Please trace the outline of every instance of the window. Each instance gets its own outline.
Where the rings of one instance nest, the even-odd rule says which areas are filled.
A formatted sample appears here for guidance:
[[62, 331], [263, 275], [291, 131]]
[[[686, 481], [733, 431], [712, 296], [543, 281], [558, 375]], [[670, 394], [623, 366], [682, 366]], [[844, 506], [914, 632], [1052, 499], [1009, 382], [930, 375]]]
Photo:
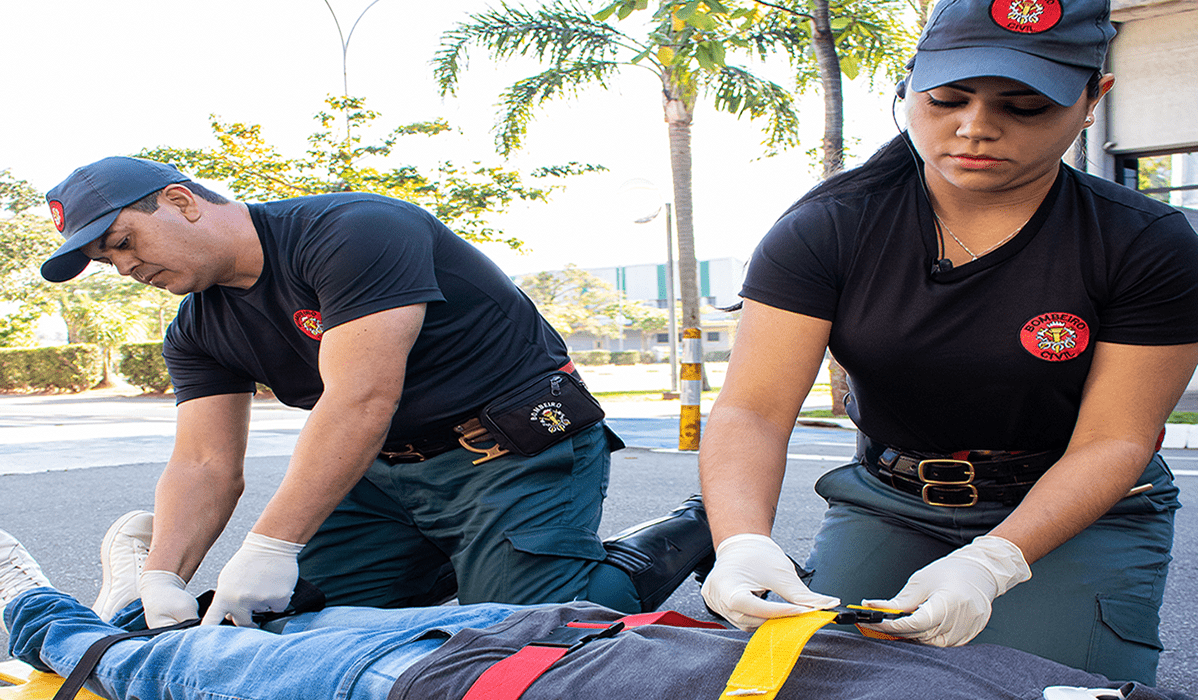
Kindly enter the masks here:
[[1197, 207], [1197, 151], [1124, 155], [1120, 157], [1120, 169], [1118, 175], [1122, 184], [1137, 190], [1150, 197], [1179, 208], [1195, 211]]
[[669, 333], [657, 333], [656, 336], [655, 342], [660, 344], [665, 343], [669, 343]]
[[707, 332], [706, 339], [709, 342], [720, 342], [720, 332]]

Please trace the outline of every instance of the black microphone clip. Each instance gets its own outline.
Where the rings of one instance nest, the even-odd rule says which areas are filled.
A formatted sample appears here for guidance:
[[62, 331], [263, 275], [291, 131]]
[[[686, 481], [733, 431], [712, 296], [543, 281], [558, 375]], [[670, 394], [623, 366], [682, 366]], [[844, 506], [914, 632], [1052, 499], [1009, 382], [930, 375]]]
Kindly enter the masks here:
[[953, 269], [953, 263], [947, 258], [943, 258], [935, 261], [932, 266], [931, 274], [936, 274], [940, 272], [947, 272]]

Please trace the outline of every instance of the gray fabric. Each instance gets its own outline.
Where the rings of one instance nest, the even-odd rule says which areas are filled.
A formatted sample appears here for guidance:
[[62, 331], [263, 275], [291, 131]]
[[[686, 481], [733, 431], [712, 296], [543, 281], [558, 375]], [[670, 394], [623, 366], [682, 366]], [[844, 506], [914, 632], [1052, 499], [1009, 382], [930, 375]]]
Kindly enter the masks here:
[[[1046, 686], [1118, 687], [1100, 676], [1073, 669], [1027, 654], [998, 646], [980, 645], [950, 649], [868, 639], [854, 634], [821, 631], [810, 642], [778, 697], [793, 700], [817, 698], [848, 698], [888, 700], [1018, 699], [1037, 700]], [[624, 631], [612, 638], [594, 641], [562, 658], [521, 696], [521, 700], [594, 700], [657, 698], [718, 698], [750, 635], [734, 630], [704, 630], [653, 625]], [[571, 620], [606, 621], [617, 619], [619, 614], [591, 604], [579, 603], [519, 612], [490, 629], [461, 631], [435, 652], [405, 671], [393, 688], [388, 700], [424, 700], [430, 698], [461, 698], [485, 669]], [[1129, 684], [1130, 700], [1150, 700], [1172, 696]]]

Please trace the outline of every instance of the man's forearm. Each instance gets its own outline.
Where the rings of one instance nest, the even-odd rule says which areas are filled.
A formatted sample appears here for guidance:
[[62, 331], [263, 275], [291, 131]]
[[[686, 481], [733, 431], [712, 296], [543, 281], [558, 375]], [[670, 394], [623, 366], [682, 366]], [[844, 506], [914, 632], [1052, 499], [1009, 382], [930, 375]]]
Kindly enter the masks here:
[[229, 469], [219, 470], [200, 465], [188, 465], [169, 463], [158, 483], [155, 496], [155, 515], [151, 550], [145, 565], [145, 570], [164, 570], [176, 573], [185, 580], [190, 579], [229, 520], [245, 485], [238, 470], [237, 476], [232, 476]]
[[365, 473], [381, 449], [390, 426], [395, 404], [385, 401], [373, 406], [371, 401], [341, 400], [327, 394], [318, 402], [301, 432], [286, 475], [252, 530], [260, 534], [289, 542], [304, 543], [313, 536], [322, 523]]

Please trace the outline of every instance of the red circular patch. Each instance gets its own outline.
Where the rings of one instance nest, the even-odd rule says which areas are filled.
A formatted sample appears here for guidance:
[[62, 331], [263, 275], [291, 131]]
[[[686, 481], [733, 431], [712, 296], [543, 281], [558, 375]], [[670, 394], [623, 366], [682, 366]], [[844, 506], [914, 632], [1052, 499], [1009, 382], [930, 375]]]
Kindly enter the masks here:
[[991, 6], [990, 13], [994, 22], [1002, 28], [1015, 33], [1040, 33], [1053, 28], [1062, 18], [1062, 8], [1058, 0], [994, 0]]
[[65, 227], [65, 217], [62, 203], [56, 200], [48, 202], [53, 222], [59, 232], [63, 232]]
[[1053, 312], [1038, 315], [1021, 326], [1020, 339], [1023, 347], [1031, 354], [1040, 359], [1052, 362], [1070, 360], [1082, 354], [1088, 346], [1091, 331], [1083, 319], [1073, 314], [1062, 312]]
[[314, 340], [320, 340], [323, 333], [323, 329], [320, 312], [312, 310], [302, 310], [295, 312], [293, 317], [296, 325], [301, 331]]

